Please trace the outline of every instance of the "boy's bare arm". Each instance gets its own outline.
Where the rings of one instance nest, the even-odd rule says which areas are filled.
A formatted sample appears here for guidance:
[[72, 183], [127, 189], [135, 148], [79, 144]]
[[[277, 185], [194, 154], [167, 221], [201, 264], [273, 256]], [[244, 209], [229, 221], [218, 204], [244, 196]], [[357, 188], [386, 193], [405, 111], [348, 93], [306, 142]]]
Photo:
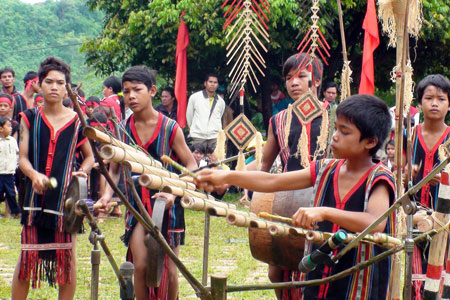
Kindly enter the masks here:
[[90, 145], [89, 142], [86, 142], [81, 145], [80, 149], [83, 155], [84, 159], [80, 166], [80, 167], [77, 172], [73, 172], [73, 175], [80, 175], [87, 178], [87, 174], [89, 173], [93, 166], [95, 161], [94, 158], [92, 150]]
[[[327, 207], [299, 208], [293, 217], [293, 225], [296, 226], [308, 229], [313, 229], [313, 225], [317, 222], [328, 221], [336, 224], [347, 230], [354, 232], [361, 232], [386, 211], [389, 207], [389, 188], [387, 183], [380, 183], [375, 186], [370, 196], [367, 211], [368, 212], [356, 212]], [[383, 232], [386, 225], [386, 220], [384, 220], [371, 232]]]
[[28, 158], [29, 148], [29, 131], [27, 127], [23, 118], [22, 117], [20, 124], [20, 129], [19, 152], [19, 167], [24, 174], [32, 181], [32, 186], [35, 193], [42, 194], [46, 189], [45, 182], [48, 181], [48, 177], [34, 169], [31, 163]]
[[272, 174], [265, 172], [253, 172], [231, 171], [227, 171], [208, 169], [201, 170], [198, 174], [196, 182], [200, 187], [211, 192], [214, 186], [221, 186], [225, 184], [233, 185], [259, 192], [271, 192], [293, 190], [306, 188], [312, 186], [312, 181], [309, 168], [303, 170], [279, 174]]
[[194, 170], [198, 168], [197, 164], [192, 154], [185, 141], [184, 136], [182, 130], [178, 126], [176, 133], [172, 146], [172, 148], [175, 152], [179, 158], [181, 162], [186, 168], [190, 170]]

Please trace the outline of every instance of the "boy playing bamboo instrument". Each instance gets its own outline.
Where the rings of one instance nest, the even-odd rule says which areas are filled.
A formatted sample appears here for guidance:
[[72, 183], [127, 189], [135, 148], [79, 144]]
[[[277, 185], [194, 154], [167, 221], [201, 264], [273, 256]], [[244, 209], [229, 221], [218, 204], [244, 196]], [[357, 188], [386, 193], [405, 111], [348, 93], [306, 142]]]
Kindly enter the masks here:
[[[129, 144], [138, 145], [156, 159], [164, 155], [168, 155], [184, 164], [188, 169], [193, 170], [197, 168], [195, 161], [186, 143], [181, 129], [175, 121], [168, 118], [153, 108], [152, 100], [156, 94], [156, 79], [153, 71], [144, 66], [135, 66], [130, 68], [123, 74], [122, 81], [124, 99], [128, 107], [133, 111], [133, 115], [124, 121], [123, 140]], [[143, 241], [146, 233], [143, 227], [128, 211], [126, 217], [126, 230], [123, 240], [129, 248], [127, 257], [133, 261], [135, 267], [134, 280], [135, 295], [138, 300], [145, 299], [162, 299], [177, 299], [178, 293], [178, 279], [176, 265], [170, 259], [168, 268], [163, 271], [160, 287], [149, 289], [145, 284], [147, 251]], [[161, 231], [172, 248], [178, 256], [180, 245], [184, 245], [184, 212], [179, 200], [175, 201], [175, 196], [169, 194], [162, 193], [158, 195], [168, 198]], [[142, 187], [137, 187], [138, 192], [151, 217], [155, 198], [157, 194]], [[113, 194], [112, 189], [108, 186], [100, 202], [108, 203]], [[117, 183], [119, 173], [117, 164], [111, 163], [110, 171]], [[132, 196], [128, 195], [132, 205], [139, 211]], [[164, 278], [168, 270], [168, 282]]]
[[[341, 228], [350, 232], [361, 232], [387, 209], [394, 200], [394, 180], [390, 171], [381, 164], [373, 161], [373, 156], [382, 144], [389, 132], [391, 120], [388, 108], [383, 101], [373, 96], [365, 95], [355, 95], [340, 103], [336, 111], [335, 129], [331, 146], [335, 159], [325, 159], [312, 162], [310, 166], [302, 170], [279, 174], [272, 174], [261, 172], [240, 172], [209, 170], [202, 170], [198, 175], [197, 183], [209, 191], [214, 186], [226, 184], [236, 185], [261, 192], [272, 192], [290, 189], [294, 190], [314, 186], [315, 196], [311, 206], [299, 208], [293, 215], [293, 225], [312, 230], [316, 222], [320, 231], [335, 232]], [[386, 299], [390, 267], [390, 260], [384, 260], [350, 276], [318, 286], [303, 288], [304, 299]], [[337, 264], [331, 267], [320, 265], [313, 271], [306, 274], [306, 280], [320, 279], [336, 274], [376, 255], [384, 251], [377, 246], [362, 244], [344, 255]], [[391, 217], [377, 226], [373, 231], [392, 233]], [[313, 251], [318, 247], [313, 244], [309, 251]]]
[[[38, 108], [30, 109], [20, 113], [21, 117], [19, 147], [19, 167], [27, 178], [26, 191], [23, 207], [22, 216], [21, 253], [13, 276], [12, 293], [12, 300], [26, 299], [31, 279], [33, 289], [40, 284], [40, 280], [47, 280], [51, 286], [59, 284], [59, 299], [73, 299], [76, 285], [76, 254], [75, 250], [76, 242], [76, 235], [65, 232], [63, 214], [64, 202], [69, 184], [73, 175], [86, 177], [94, 162], [91, 149], [82, 133], [81, 123], [74, 111], [66, 108], [61, 104], [66, 93], [66, 83], [70, 82], [70, 66], [55, 57], [48, 57], [41, 63], [39, 71], [39, 83], [44, 99], [44, 105]], [[73, 172], [75, 155], [78, 148], [82, 151], [84, 159], [77, 173]], [[47, 189], [46, 183], [50, 177], [56, 178], [58, 183], [57, 187], [53, 189]]]
[[[322, 158], [322, 154], [318, 151], [320, 147], [319, 138], [322, 131], [322, 123], [323, 119], [321, 115], [303, 125], [299, 118], [296, 114], [286, 109], [279, 112], [270, 119], [267, 137], [267, 141], [263, 149], [263, 155], [261, 171], [269, 172], [278, 154], [282, 165], [282, 172], [287, 172], [300, 170], [304, 168], [302, 161], [309, 161]], [[309, 54], [303, 53], [299, 56], [295, 54], [289, 57], [284, 63], [282, 73], [286, 88], [290, 98], [297, 100], [309, 91], [316, 96], [318, 95], [320, 88], [323, 70], [323, 66], [322, 62], [318, 57], [316, 62], [312, 63], [312, 71], [311, 75], [304, 62], [309, 62], [311, 58]], [[269, 278], [272, 282], [278, 282], [299, 279], [300, 275], [299, 272], [294, 272], [269, 264], [269, 270], [268, 274]], [[275, 290], [277, 299], [287, 299], [296, 300], [301, 298], [301, 291], [298, 289]], [[306, 127], [308, 141], [302, 145], [306, 150], [306, 152], [298, 151], [298, 145], [302, 135], [303, 127]], [[256, 162], [252, 162], [247, 168], [247, 170], [256, 170]], [[311, 189], [303, 191], [304, 195], [310, 195]], [[309, 83], [310, 74], [313, 79]], [[308, 157], [303, 157], [306, 153]]]

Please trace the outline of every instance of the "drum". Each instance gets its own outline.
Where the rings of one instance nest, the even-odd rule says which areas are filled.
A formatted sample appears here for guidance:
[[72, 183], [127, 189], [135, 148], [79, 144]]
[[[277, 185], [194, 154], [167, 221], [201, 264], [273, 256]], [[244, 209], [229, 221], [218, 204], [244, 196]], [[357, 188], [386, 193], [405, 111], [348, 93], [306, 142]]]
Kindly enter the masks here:
[[[251, 252], [254, 258], [272, 265], [294, 270], [298, 270], [298, 264], [303, 257], [305, 240], [303, 237], [293, 236], [279, 237], [273, 236], [265, 229], [249, 228], [249, 241]], [[253, 213], [257, 214], [260, 212], [267, 212], [271, 214], [287, 217], [292, 217], [299, 207], [309, 207], [313, 197], [313, 188], [300, 190], [276, 192], [277, 193], [253, 193], [250, 209]]]

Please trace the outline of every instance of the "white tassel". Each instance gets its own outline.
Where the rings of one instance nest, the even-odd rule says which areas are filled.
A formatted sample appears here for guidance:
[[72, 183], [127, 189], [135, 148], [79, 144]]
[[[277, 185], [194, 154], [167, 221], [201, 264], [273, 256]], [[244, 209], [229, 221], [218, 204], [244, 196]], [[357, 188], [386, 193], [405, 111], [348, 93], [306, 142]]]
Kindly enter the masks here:
[[245, 171], [246, 169], [245, 161], [245, 157], [242, 151], [239, 151], [237, 164], [236, 166], [236, 170], [239, 171]]
[[216, 145], [214, 152], [216, 155], [218, 160], [221, 160], [225, 159], [226, 152], [225, 147], [226, 139], [226, 135], [224, 131], [225, 130], [220, 130], [218, 134]]

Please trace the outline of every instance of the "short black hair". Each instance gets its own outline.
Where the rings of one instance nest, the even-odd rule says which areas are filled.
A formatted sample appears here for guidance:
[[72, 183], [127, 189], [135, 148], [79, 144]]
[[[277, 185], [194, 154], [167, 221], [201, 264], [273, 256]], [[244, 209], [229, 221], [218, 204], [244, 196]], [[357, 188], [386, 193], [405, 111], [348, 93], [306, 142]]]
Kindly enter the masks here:
[[336, 88], [336, 91], [339, 91], [338, 85], [334, 82], [332, 81], [328, 81], [330, 82], [325, 83], [323, 87], [323, 91], [325, 91], [329, 88]]
[[447, 93], [447, 97], [450, 101], [450, 82], [447, 78], [440, 74], [433, 74], [427, 76], [421, 80], [417, 86], [417, 99], [419, 104], [421, 104], [423, 95], [426, 88], [431, 85], [436, 87], [437, 89], [442, 90], [446, 95]]
[[136, 82], [144, 84], [149, 89], [156, 84], [156, 71], [151, 69], [146, 66], [142, 65], [137, 65], [139, 66], [133, 66], [126, 70], [122, 77], [122, 88], [124, 83], [125, 82], [127, 81], [132, 82]]
[[215, 77], [219, 82], [219, 78], [217, 74], [213, 73], [208, 73], [205, 77], [204, 82], [208, 81], [210, 77]]
[[91, 96], [85, 101], [88, 102], [95, 102], [99, 104], [100, 104], [100, 99], [96, 96]]
[[116, 94], [120, 93], [122, 89], [122, 85], [120, 80], [118, 77], [114, 76], [110, 76], [103, 81], [103, 85], [107, 87], [107, 88], [111, 87], [114, 93]]
[[64, 98], [62, 102], [63, 106], [67, 107], [71, 107], [72, 105], [72, 100], [69, 98]]
[[[305, 65], [307, 64], [310, 59], [311, 58], [309, 54], [303, 53], [297, 58], [297, 55], [299, 54], [295, 54], [289, 57], [285, 62], [283, 66], [282, 72], [282, 76], [284, 80], [288, 74], [292, 69], [297, 69], [301, 63]], [[322, 61], [318, 58], [317, 57], [317, 62], [313, 61], [313, 73], [314, 79], [318, 79], [320, 80], [322, 79], [323, 69], [323, 65]]]
[[206, 152], [206, 148], [205, 148], [204, 144], [200, 143], [195, 143], [190, 146], [191, 153], [192, 152], [193, 152], [197, 150], [198, 151], [204, 154]]
[[169, 86], [164, 88], [161, 90], [161, 94], [164, 91], [168, 92], [171, 96], [172, 98], [176, 98], [175, 97], [174, 89], [171, 87]]
[[64, 74], [65, 76], [66, 83], [70, 83], [71, 82], [71, 78], [70, 73], [71, 70], [69, 65], [63, 61], [57, 58], [53, 57], [48, 57], [41, 62], [40, 67], [38, 72], [39, 82], [42, 83], [43, 79], [47, 76], [50, 71], [58, 71]]
[[207, 146], [206, 147], [206, 153], [207, 155], [212, 154], [214, 153], [215, 149], [215, 147], [210, 145], [209, 145]]
[[24, 84], [28, 83], [26, 82], [28, 81], [37, 77], [38, 77], [38, 74], [34, 71], [28, 71], [25, 75], [23, 79]]
[[95, 122], [102, 123], [104, 123], [103, 124], [108, 122], [108, 118], [106, 114], [105, 113], [101, 111], [96, 111], [98, 112], [94, 112], [92, 116], [89, 120], [89, 123]]
[[0, 127], [3, 127], [7, 122], [11, 122], [11, 119], [7, 117], [1, 116], [0, 117]]
[[10, 67], [6, 67], [0, 70], [0, 78], [2, 74], [5, 73], [11, 73], [14, 78], [15, 78], [15, 71]]
[[395, 147], [395, 141], [394, 140], [390, 140], [386, 143], [385, 148], [385, 153], [387, 151], [387, 147], [390, 145]]
[[367, 138], [377, 138], [378, 140], [377, 145], [368, 152], [373, 156], [382, 145], [390, 132], [391, 124], [391, 116], [389, 112], [389, 109], [385, 102], [376, 96], [361, 94], [363, 95], [356, 95], [348, 97], [347, 99], [339, 104], [336, 110], [336, 117], [345, 117], [348, 121], [352, 123], [357, 127], [361, 134], [360, 140]]
[[110, 108], [105, 106], [100, 105], [100, 106], [95, 107], [93, 113], [94, 114], [98, 112], [100, 112], [106, 115], [107, 116], [111, 115]]

